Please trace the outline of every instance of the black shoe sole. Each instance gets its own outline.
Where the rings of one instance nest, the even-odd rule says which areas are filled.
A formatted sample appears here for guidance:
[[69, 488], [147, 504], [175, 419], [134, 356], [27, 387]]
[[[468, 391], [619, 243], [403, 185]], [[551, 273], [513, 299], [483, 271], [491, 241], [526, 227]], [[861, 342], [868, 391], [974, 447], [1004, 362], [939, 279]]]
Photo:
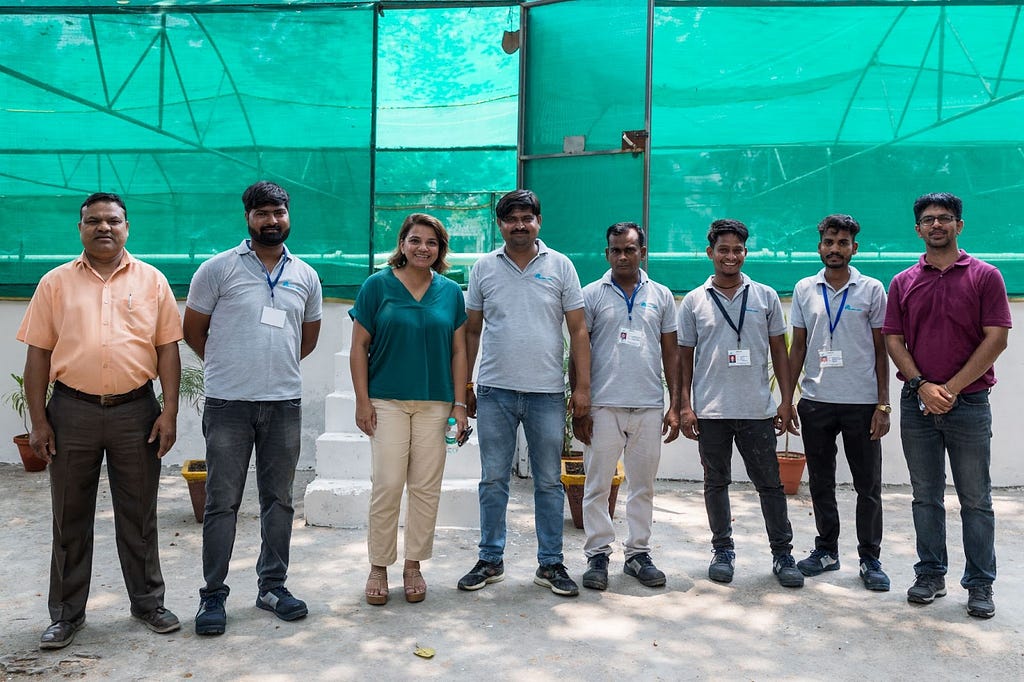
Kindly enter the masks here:
[[984, 611], [974, 610], [968, 607], [967, 611], [968, 615], [976, 618], [987, 619], [991, 618], [995, 615], [995, 611]]
[[603, 579], [588, 578], [584, 576], [581, 581], [584, 588], [603, 591], [607, 589], [608, 585], [607, 576]]
[[556, 594], [556, 595], [569, 597], [578, 596], [579, 592], [578, 588], [567, 590], [559, 588], [552, 584], [548, 579], [536, 576], [534, 578], [534, 584], [550, 589], [552, 593]]
[[660, 587], [666, 585], [667, 581], [666, 577], [643, 580], [638, 576], [628, 571], [624, 571], [625, 574], [634, 578], [644, 586], [647, 587]]
[[215, 636], [224, 634], [226, 627], [223, 625], [219, 625], [215, 626], [195, 626], [195, 634], [202, 636]]
[[308, 615], [308, 608], [304, 607], [300, 610], [289, 613], [283, 613], [276, 611], [273, 607], [258, 600], [256, 601], [256, 607], [275, 614], [281, 620], [289, 622], [303, 618]]

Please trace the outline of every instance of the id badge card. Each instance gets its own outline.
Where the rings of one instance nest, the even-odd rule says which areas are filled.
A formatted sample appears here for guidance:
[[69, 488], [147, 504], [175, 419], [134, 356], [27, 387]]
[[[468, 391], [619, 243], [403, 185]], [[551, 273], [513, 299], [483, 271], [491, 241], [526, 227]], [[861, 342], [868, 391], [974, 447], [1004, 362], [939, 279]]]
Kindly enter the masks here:
[[728, 367], [746, 367], [751, 365], [751, 357], [749, 349], [733, 349], [728, 351]]
[[260, 323], [277, 328], [284, 328], [286, 321], [286, 311], [267, 306], [264, 306], [262, 313]]
[[822, 368], [834, 368], [843, 367], [843, 359], [841, 350], [819, 350], [819, 363]]
[[637, 330], [626, 328], [620, 328], [619, 339], [617, 343], [638, 347], [642, 345], [644, 337], [644, 333], [643, 330]]

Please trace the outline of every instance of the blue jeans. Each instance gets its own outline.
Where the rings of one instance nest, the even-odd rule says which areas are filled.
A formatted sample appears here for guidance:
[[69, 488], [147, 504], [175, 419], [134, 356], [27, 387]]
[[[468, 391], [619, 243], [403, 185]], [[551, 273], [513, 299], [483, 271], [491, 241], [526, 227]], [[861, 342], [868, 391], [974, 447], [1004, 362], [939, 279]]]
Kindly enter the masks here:
[[996, 578], [996, 560], [994, 548], [995, 525], [991, 494], [990, 464], [991, 414], [987, 391], [959, 395], [952, 411], [945, 414], [921, 414], [914, 392], [904, 389], [901, 404], [901, 438], [913, 489], [912, 507], [919, 561], [914, 566], [916, 575], [945, 575], [948, 567], [944, 497], [946, 483], [945, 456], [947, 451], [955, 489], [960, 503], [966, 564], [961, 584], [964, 588], [991, 585]]
[[744, 463], [749, 477], [759, 495], [762, 514], [764, 520], [773, 556], [788, 555], [792, 550], [792, 529], [788, 517], [787, 505], [780, 478], [776, 450], [777, 440], [771, 419], [760, 420], [744, 419], [699, 419], [698, 447], [705, 475], [704, 488], [705, 504], [712, 533], [712, 544], [715, 549], [735, 549], [732, 537], [731, 509], [728, 490], [731, 480], [731, 468], [733, 439]]
[[260, 592], [284, 585], [286, 581], [293, 516], [292, 490], [296, 466], [300, 453], [301, 399], [268, 402], [236, 401], [207, 398], [203, 416], [203, 429], [207, 447], [207, 495], [203, 525], [203, 566], [206, 585], [199, 593], [204, 597], [216, 593], [227, 595], [230, 590], [225, 583], [235, 538], [237, 515], [242, 499], [251, 456], [255, 445], [257, 486], [259, 494], [262, 546], [256, 567]]
[[528, 444], [531, 469], [534, 482], [535, 525], [538, 543], [538, 561], [542, 566], [563, 563], [562, 547], [564, 518], [564, 493], [560, 477], [560, 463], [565, 424], [566, 408], [563, 393], [527, 393], [485, 386], [477, 386], [477, 414], [482, 474], [479, 486], [481, 537], [479, 545], [479, 558], [490, 563], [502, 562], [506, 539], [506, 513], [509, 497], [509, 486], [516, 445], [518, 424], [522, 423]]

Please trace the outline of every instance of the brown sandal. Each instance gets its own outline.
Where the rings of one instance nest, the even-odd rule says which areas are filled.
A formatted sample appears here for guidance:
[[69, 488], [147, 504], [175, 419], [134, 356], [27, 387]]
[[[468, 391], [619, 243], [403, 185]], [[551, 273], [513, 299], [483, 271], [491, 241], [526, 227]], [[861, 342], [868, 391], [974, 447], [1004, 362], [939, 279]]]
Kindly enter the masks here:
[[405, 597], [407, 602], [412, 603], [422, 602], [426, 597], [427, 587], [419, 568], [407, 568], [403, 570], [403, 578]]
[[365, 593], [366, 602], [371, 605], [384, 605], [388, 602], [389, 596], [387, 571], [386, 567], [371, 566], [371, 570], [366, 584]]

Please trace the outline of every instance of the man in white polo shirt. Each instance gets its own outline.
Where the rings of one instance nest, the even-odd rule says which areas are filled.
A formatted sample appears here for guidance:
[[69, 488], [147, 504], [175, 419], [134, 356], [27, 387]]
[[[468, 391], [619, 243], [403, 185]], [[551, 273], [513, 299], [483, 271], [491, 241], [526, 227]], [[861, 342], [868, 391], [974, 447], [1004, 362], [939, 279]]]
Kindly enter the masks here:
[[[621, 221], [606, 230], [606, 257], [611, 267], [602, 278], [584, 287], [585, 317], [590, 336], [592, 363], [591, 372], [592, 414], [574, 422], [575, 436], [588, 445], [584, 455], [586, 475], [583, 505], [587, 570], [581, 579], [585, 588], [607, 590], [609, 560], [615, 535], [608, 503], [612, 481], [619, 459], [623, 459], [628, 491], [626, 506], [628, 533], [624, 545], [624, 572], [650, 588], [665, 585], [667, 576], [653, 564], [650, 554], [655, 480], [660, 460], [660, 435], [668, 434], [665, 443], [675, 440], [679, 434], [677, 321], [673, 295], [667, 287], [652, 281], [640, 266], [647, 253], [644, 231], [635, 223]], [[663, 367], [670, 397], [669, 409], [664, 413]], [[574, 366], [569, 375], [575, 382]]]
[[891, 584], [879, 561], [882, 530], [881, 478], [881, 438], [889, 431], [891, 407], [888, 400], [889, 362], [881, 332], [886, 306], [886, 295], [881, 281], [860, 274], [849, 262], [857, 251], [858, 222], [849, 215], [834, 214], [825, 217], [818, 225], [819, 239], [818, 251], [824, 266], [816, 275], [800, 280], [794, 288], [791, 321], [793, 328], [790, 363], [794, 386], [804, 370], [798, 409], [802, 430], [814, 515], [818, 533], [811, 554], [796, 565], [806, 577], [840, 569], [838, 542], [840, 523], [835, 493], [837, 438], [842, 433], [844, 449], [857, 494], [856, 515], [860, 576], [867, 590], [888, 591]]
[[485, 255], [472, 267], [466, 296], [468, 376], [472, 377], [478, 349], [482, 358], [475, 393], [472, 381], [467, 387], [467, 412], [478, 419], [482, 477], [479, 485], [481, 536], [478, 563], [457, 583], [460, 590], [474, 591], [504, 578], [503, 556], [506, 538], [506, 514], [518, 426], [521, 422], [527, 439], [534, 486], [535, 526], [537, 534], [539, 567], [533, 582], [561, 596], [577, 596], [578, 588], [563, 564], [564, 493], [560, 478], [560, 460], [565, 424], [562, 321], [568, 326], [571, 357], [581, 376], [570, 399], [574, 417], [584, 417], [590, 410], [590, 350], [584, 318], [582, 292], [577, 274], [569, 258], [549, 248], [537, 238], [541, 225], [540, 201], [530, 190], [516, 190], [503, 196], [495, 208], [504, 246]]

